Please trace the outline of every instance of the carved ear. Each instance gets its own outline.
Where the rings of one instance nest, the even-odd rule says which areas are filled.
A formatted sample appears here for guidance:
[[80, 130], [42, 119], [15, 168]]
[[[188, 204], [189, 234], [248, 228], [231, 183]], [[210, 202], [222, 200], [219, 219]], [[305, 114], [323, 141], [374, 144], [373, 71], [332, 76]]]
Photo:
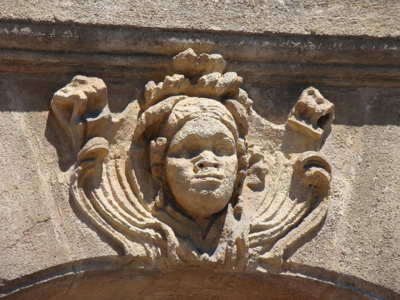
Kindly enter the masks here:
[[158, 138], [150, 142], [150, 160], [152, 176], [158, 181], [160, 181], [162, 177], [162, 174], [164, 166], [163, 158], [166, 150], [167, 143], [167, 139], [164, 137], [158, 137]]
[[102, 162], [105, 156], [108, 154], [109, 150], [109, 144], [107, 140], [101, 137], [95, 137], [90, 140], [83, 146], [81, 151], [78, 153], [77, 157], [78, 163], [81, 163], [87, 161], [85, 160], [89, 160], [93, 162]]
[[267, 167], [264, 156], [261, 150], [257, 147], [250, 147], [249, 150], [250, 156], [249, 163], [249, 167], [247, 173], [246, 182], [247, 180], [247, 186], [254, 191], [262, 191], [265, 186], [265, 178], [267, 171]]
[[317, 152], [312, 151], [308, 151], [300, 155], [296, 162], [294, 166], [294, 175], [299, 177], [302, 182], [303, 186], [313, 189], [313, 196], [326, 196], [329, 190], [331, 177], [331, 170], [330, 166], [324, 158]]

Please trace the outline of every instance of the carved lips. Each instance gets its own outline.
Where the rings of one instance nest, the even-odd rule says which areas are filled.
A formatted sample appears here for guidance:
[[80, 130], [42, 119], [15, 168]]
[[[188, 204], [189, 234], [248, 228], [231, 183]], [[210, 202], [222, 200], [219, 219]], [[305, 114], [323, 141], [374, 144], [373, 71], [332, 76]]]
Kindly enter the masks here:
[[203, 189], [206, 190], [214, 190], [218, 188], [222, 183], [224, 176], [218, 172], [203, 172], [195, 175], [194, 178], [197, 179], [195, 185], [197, 185]]

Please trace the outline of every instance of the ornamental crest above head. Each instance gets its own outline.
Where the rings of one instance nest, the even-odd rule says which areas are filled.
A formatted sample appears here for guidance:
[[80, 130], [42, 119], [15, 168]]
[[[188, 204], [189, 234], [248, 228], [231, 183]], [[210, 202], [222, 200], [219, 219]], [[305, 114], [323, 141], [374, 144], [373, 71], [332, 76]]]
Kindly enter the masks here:
[[319, 152], [329, 132], [334, 115], [334, 105], [323, 97], [316, 89], [311, 87], [304, 90], [284, 125], [277, 125], [265, 120], [252, 109], [252, 101], [241, 87], [243, 79], [233, 72], [224, 73], [226, 62], [220, 54], [197, 54], [190, 48], [172, 58], [173, 75], [158, 83], [151, 81], [144, 87], [142, 96], [128, 105], [122, 113], [111, 113], [108, 107], [107, 88], [102, 79], [76, 76], [71, 83], [55, 93], [51, 106], [57, 118], [71, 138], [76, 157], [71, 183], [71, 193], [80, 214], [121, 249], [120, 263], [142, 268], [161, 268], [183, 266], [217, 266], [228, 269], [279, 271], [286, 256], [299, 247], [307, 236], [313, 234], [324, 221], [329, 205], [330, 166]]

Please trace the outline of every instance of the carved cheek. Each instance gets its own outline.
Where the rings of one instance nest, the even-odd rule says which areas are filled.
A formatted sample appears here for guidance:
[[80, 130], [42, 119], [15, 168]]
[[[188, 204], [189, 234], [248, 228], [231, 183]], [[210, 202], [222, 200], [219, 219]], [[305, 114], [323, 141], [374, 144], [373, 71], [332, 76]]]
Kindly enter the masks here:
[[193, 165], [189, 159], [179, 158], [175, 158], [167, 157], [166, 164], [166, 176], [169, 184], [173, 190], [175, 184], [180, 187], [184, 182], [186, 184], [190, 182], [193, 175]]
[[236, 176], [238, 168], [238, 160], [236, 154], [234, 155], [228, 156], [221, 158], [222, 162], [225, 179], [225, 180], [231, 184], [233, 189], [233, 184], [236, 179]]

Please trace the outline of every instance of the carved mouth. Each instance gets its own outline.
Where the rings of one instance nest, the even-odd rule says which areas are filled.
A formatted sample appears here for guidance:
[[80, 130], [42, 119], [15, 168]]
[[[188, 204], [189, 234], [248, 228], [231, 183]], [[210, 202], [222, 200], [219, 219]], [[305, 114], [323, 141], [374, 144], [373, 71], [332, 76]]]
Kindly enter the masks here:
[[200, 173], [202, 174], [197, 174], [196, 173], [195, 178], [205, 179], [216, 180], [214, 179], [222, 180], [223, 178], [223, 176], [221, 174], [217, 173]]
[[223, 177], [221, 174], [209, 173], [205, 173], [201, 174], [197, 174], [195, 175], [196, 183], [193, 184], [204, 191], [213, 191], [221, 186]]

